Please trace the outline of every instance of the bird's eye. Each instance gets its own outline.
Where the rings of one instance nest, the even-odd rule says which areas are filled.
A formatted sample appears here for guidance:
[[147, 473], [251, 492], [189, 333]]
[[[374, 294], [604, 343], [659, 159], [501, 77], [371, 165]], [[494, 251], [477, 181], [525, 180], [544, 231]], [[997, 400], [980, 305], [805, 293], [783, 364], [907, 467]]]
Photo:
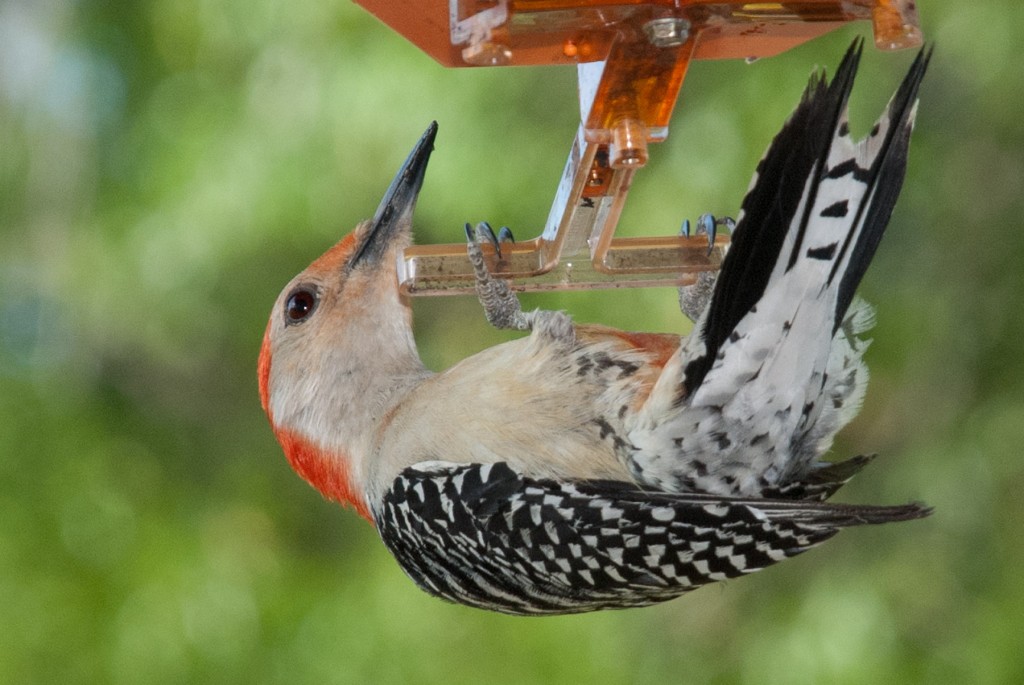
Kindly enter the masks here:
[[289, 325], [299, 324], [307, 320], [316, 309], [318, 302], [318, 298], [315, 291], [307, 286], [302, 286], [290, 293], [285, 304], [285, 323]]

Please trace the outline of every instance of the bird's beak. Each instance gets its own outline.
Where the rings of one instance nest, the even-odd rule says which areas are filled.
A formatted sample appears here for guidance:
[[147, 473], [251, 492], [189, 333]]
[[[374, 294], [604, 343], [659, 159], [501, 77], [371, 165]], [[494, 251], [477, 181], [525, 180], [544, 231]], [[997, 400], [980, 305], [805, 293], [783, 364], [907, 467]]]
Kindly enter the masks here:
[[363, 261], [376, 263], [381, 259], [395, 238], [406, 234], [411, 225], [411, 218], [423, 181], [437, 131], [437, 122], [432, 122], [420, 139], [394, 178], [380, 203], [360, 245], [349, 262], [352, 267]]

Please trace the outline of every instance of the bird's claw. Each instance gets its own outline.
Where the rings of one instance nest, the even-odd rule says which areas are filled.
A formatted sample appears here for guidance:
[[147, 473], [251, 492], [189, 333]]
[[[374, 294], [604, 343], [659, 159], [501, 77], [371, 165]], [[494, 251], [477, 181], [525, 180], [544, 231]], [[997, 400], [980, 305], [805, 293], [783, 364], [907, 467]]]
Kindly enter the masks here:
[[[507, 243], [515, 244], [515, 240], [511, 230], [508, 226], [502, 226], [496, 234], [491, 226], [488, 222], [480, 222], [475, 229], [475, 241], [479, 243], [485, 241], [492, 245], [498, 258], [503, 260], [502, 246]], [[470, 241], [474, 241], [473, 230], [467, 222], [466, 227], [467, 237]]]
[[[706, 235], [708, 238], [708, 255], [714, 248], [718, 227], [724, 227], [731, 233], [735, 228], [735, 221], [729, 217], [725, 217], [717, 218], [713, 215], [709, 213], [704, 213], [697, 220], [697, 227], [694, 235]], [[689, 220], [685, 219], [681, 225], [680, 234], [686, 237], [690, 237], [691, 225]]]
[[511, 229], [507, 226], [502, 226], [499, 231], [497, 238], [496, 248], [499, 257], [502, 257], [501, 252], [501, 246], [506, 243], [515, 244], [515, 239]]

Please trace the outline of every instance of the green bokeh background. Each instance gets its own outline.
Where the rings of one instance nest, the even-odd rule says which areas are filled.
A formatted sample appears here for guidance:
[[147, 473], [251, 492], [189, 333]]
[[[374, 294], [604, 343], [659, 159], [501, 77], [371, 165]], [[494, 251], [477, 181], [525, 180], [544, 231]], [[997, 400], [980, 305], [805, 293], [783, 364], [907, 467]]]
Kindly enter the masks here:
[[[462, 221], [487, 219], [528, 237], [540, 230], [576, 123], [574, 71], [554, 68], [444, 70], [347, 0], [147, 0], [137, 1], [0, 0], [0, 683], [389, 682], [1024, 683], [1024, 497], [1024, 230], [1023, 72], [1014, 38], [1024, 32], [1024, 3], [921, 0], [922, 27], [938, 48], [925, 84], [906, 186], [890, 230], [860, 292], [879, 307], [875, 341], [867, 356], [873, 375], [864, 410], [836, 444], [836, 456], [878, 451], [883, 456], [842, 494], [855, 502], [927, 501], [937, 509], [930, 520], [844, 533], [827, 546], [775, 568], [653, 608], [550, 619], [511, 618], [450, 605], [426, 596], [404, 577], [364, 521], [324, 501], [289, 470], [258, 406], [254, 364], [270, 305], [285, 282], [374, 208], [395, 169], [431, 118], [442, 128], [416, 219], [420, 242], [459, 241]], [[622, 227], [627, 234], [668, 233], [700, 212], [735, 213], [756, 160], [797, 99], [813, 65], [834, 66], [862, 23], [755, 65], [702, 62], [691, 67], [668, 140], [638, 178]], [[530, 296], [526, 304], [567, 308], [579, 319], [641, 330], [686, 331], [671, 289]], [[416, 333], [428, 365], [439, 369], [506, 337], [488, 328], [472, 297], [416, 300]], [[866, 131], [913, 57], [868, 51], [851, 107], [855, 132]]]

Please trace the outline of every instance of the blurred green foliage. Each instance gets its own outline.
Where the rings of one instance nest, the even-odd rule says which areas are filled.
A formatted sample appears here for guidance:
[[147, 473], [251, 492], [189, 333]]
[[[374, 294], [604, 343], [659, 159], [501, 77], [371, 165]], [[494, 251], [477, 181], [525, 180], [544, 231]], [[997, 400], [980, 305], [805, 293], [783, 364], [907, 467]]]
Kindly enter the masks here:
[[[286, 3], [267, 0], [5, 0], [0, 12], [0, 683], [339, 682], [1024, 683], [1023, 489], [1024, 399], [1024, 125], [1024, 80], [1013, 38], [1024, 29], [1024, 4], [1006, 0], [981, 3], [927, 0], [920, 4], [924, 30], [938, 48], [924, 87], [908, 180], [890, 232], [861, 292], [879, 307], [876, 341], [868, 355], [874, 378], [862, 416], [841, 435], [836, 455], [879, 451], [883, 456], [842, 494], [857, 502], [928, 501], [937, 511], [928, 521], [853, 532], [780, 567], [657, 607], [553, 619], [516, 619], [448, 605], [420, 593], [400, 572], [364, 521], [329, 504], [290, 472], [258, 406], [254, 363], [270, 305], [285, 282], [374, 208], [390, 177], [427, 122], [437, 118], [442, 129], [417, 216], [420, 242], [458, 241], [462, 222], [488, 219], [529, 237], [543, 222], [576, 121], [572, 69], [444, 70], [347, 0]], [[834, 66], [861, 24], [755, 65], [704, 62], [691, 68], [670, 137], [638, 179], [622, 228], [640, 234], [671, 232], [685, 215], [734, 213], [758, 157], [796, 101], [812, 65]], [[427, 364], [439, 369], [505, 337], [487, 327], [472, 297], [415, 301], [417, 332]], [[567, 308], [580, 319], [645, 330], [686, 330], [670, 290], [532, 296], [528, 304]], [[912, 55], [868, 52], [853, 100], [854, 130], [865, 131], [899, 80]]]

